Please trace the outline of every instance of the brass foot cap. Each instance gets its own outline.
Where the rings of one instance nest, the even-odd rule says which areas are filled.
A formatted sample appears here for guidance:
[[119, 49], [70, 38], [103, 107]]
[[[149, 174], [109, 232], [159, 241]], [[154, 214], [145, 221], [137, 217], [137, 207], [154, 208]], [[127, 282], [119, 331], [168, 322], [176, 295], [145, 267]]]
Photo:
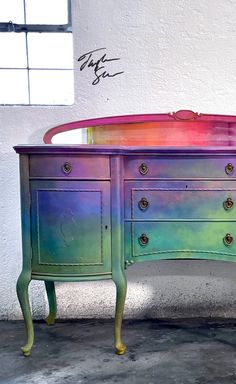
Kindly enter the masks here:
[[52, 326], [50, 325], [55, 325], [55, 318], [53, 317], [48, 316], [45, 320], [47, 324], [47, 325]]
[[117, 355], [121, 355], [125, 354], [126, 350], [126, 346], [125, 344], [121, 344], [115, 348], [116, 353]]
[[24, 356], [26, 357], [30, 356], [31, 350], [32, 349], [27, 349], [24, 347], [22, 347], [21, 350]]

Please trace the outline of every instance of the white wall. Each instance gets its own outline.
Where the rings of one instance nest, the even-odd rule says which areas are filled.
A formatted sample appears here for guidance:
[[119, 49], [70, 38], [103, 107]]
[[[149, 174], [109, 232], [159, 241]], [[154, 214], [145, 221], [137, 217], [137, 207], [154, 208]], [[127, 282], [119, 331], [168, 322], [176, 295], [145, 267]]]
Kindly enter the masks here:
[[[0, 319], [22, 318], [15, 292], [15, 284], [21, 268], [21, 253], [19, 193], [18, 158], [12, 149], [13, 145], [20, 143], [41, 143], [43, 134], [49, 128], [65, 122], [87, 118], [121, 114], [167, 112], [188, 109], [204, 113], [236, 114], [236, 49], [236, 35], [235, 31], [236, 5], [235, 0], [131, 0], [127, 1], [115, 0], [73, 0], [73, 15], [75, 66], [75, 81], [76, 103], [70, 107], [0, 107], [1, 157], [0, 167], [1, 171], [1, 235], [0, 261], [1, 268], [0, 289]], [[129, 284], [125, 315], [129, 317], [223, 316], [236, 317], [236, 265], [228, 263], [201, 261], [164, 261], [157, 263], [134, 265], [127, 273]], [[112, 282], [95, 282], [97, 283], [57, 284], [59, 317], [77, 317], [112, 316], [114, 312], [115, 289]], [[96, 86], [91, 85], [94, 76], [91, 68], [80, 72], [76, 59], [84, 53], [102, 47], [107, 47], [107, 58], [119, 57], [120, 61], [106, 66], [106, 70], [124, 71], [124, 74], [108, 79], [104, 79]], [[46, 315], [46, 303], [44, 290], [42, 282], [31, 282], [32, 306], [35, 319]]]

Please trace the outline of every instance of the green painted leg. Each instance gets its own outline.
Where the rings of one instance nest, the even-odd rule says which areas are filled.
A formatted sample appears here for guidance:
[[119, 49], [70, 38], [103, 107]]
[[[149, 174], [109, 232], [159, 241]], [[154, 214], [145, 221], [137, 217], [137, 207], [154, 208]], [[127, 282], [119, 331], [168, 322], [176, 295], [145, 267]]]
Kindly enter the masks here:
[[124, 309], [126, 295], [127, 287], [127, 283], [125, 274], [121, 272], [113, 279], [116, 285], [116, 301], [115, 322], [115, 328], [114, 332], [115, 340], [115, 350], [118, 355], [122, 355], [124, 354], [126, 350], [126, 346], [122, 343], [121, 338], [121, 333], [122, 321]]
[[34, 339], [34, 333], [32, 317], [29, 301], [28, 291], [28, 287], [31, 280], [31, 277], [29, 273], [25, 273], [23, 270], [19, 277], [17, 283], [17, 294], [18, 298], [21, 308], [24, 319], [26, 329], [27, 337], [27, 342], [21, 349], [24, 355], [25, 356], [29, 356], [33, 345]]
[[49, 314], [47, 318], [46, 319], [47, 324], [50, 325], [54, 325], [57, 311], [57, 307], [55, 290], [55, 286], [54, 281], [45, 281], [45, 285], [48, 299], [49, 307]]

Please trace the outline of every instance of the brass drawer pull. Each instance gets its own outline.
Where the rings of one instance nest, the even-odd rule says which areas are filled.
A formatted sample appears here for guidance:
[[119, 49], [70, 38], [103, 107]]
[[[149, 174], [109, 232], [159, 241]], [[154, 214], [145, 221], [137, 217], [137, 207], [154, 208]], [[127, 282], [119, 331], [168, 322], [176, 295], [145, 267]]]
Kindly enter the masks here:
[[138, 207], [141, 208], [139, 209], [143, 211], [147, 209], [149, 205], [149, 204], [148, 200], [144, 197], [143, 196], [139, 202], [138, 203]]
[[139, 170], [140, 174], [145, 175], [147, 174], [148, 170], [148, 166], [144, 163], [143, 163], [139, 166]]
[[233, 238], [231, 234], [227, 233], [223, 239], [224, 245], [227, 246], [231, 246], [233, 242]]
[[225, 210], [229, 210], [233, 208], [234, 203], [232, 199], [233, 198], [228, 197], [223, 203], [223, 206]]
[[62, 167], [62, 171], [66, 174], [68, 174], [72, 171], [72, 167], [70, 163], [66, 162], [65, 162]]
[[225, 168], [225, 171], [227, 175], [229, 175], [233, 174], [234, 170], [234, 167], [232, 163], [228, 163]]
[[139, 237], [139, 242], [141, 246], [146, 246], [148, 244], [149, 240], [148, 236], [144, 233]]

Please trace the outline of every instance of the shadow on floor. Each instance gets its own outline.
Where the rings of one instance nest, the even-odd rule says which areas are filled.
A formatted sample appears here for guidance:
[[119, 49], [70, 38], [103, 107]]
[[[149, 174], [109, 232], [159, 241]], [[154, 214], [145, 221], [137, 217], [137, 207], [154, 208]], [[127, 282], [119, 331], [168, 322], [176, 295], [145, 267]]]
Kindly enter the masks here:
[[34, 322], [35, 330], [35, 344], [30, 357], [23, 357], [20, 351], [20, 347], [25, 341], [24, 325], [22, 321], [0, 321], [0, 384], [21, 384], [25, 383], [34, 384], [93, 384], [112, 384], [116, 383], [131, 384], [236, 384], [236, 321], [229, 321], [183, 320], [179, 321], [141, 320], [126, 320], [123, 324], [123, 339], [127, 346], [127, 353], [122, 356], [115, 355], [113, 351], [113, 320], [93, 320], [60, 321], [54, 326], [49, 327], [43, 322]]

